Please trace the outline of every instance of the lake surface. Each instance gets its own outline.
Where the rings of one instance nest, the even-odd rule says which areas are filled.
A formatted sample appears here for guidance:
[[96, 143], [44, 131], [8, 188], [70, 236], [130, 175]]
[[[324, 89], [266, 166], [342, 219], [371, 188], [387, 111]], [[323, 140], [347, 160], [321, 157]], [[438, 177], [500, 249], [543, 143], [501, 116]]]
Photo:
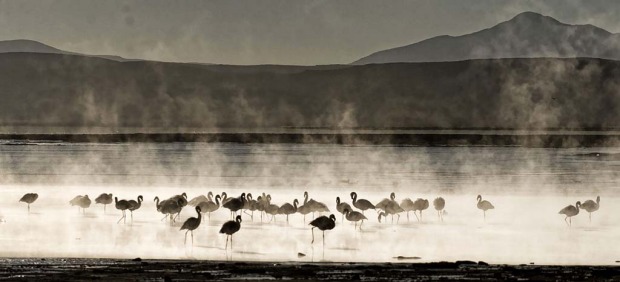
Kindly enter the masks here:
[[108, 144], [86, 143], [32, 143], [16, 146], [8, 141], [0, 141], [0, 183], [23, 184], [101, 185], [166, 186], [218, 189], [243, 188], [257, 188], [269, 190], [292, 189], [354, 189], [363, 191], [460, 193], [464, 192], [509, 194], [520, 193], [555, 193], [589, 195], [600, 193], [617, 195], [620, 191], [620, 154], [620, 148], [554, 149], [550, 148], [488, 147], [433, 147], [357, 146], [303, 144], [247, 144], [197, 143], [126, 143]]
[[[620, 209], [618, 205], [619, 148], [537, 149], [510, 147], [431, 147], [357, 146], [287, 144], [157, 143], [124, 143], [114, 144], [41, 142], [15, 146], [8, 140], [0, 148], [0, 257], [80, 257], [202, 259], [277, 261], [340, 261], [403, 262], [395, 257], [420, 257], [415, 262], [470, 259], [498, 263], [575, 264], [613, 264], [619, 259]], [[310, 191], [310, 197], [327, 204], [337, 218], [337, 228], [326, 233], [324, 250], [320, 231], [315, 230], [316, 242], [312, 245], [309, 222], [313, 216], [291, 215], [288, 224], [284, 215], [277, 216], [275, 222], [261, 221], [258, 213], [243, 216], [242, 229], [235, 235], [233, 251], [224, 251], [225, 236], [218, 233], [220, 227], [229, 217], [228, 210], [219, 209], [194, 232], [194, 246], [183, 246], [184, 232], [178, 231], [183, 220], [196, 214], [192, 207], [186, 207], [181, 214], [181, 221], [172, 225], [162, 220], [152, 201], [155, 196], [166, 198], [185, 191], [190, 199], [210, 191], [218, 193], [225, 191], [230, 195], [271, 193], [274, 203], [280, 205], [298, 199], [303, 203], [303, 191]], [[360, 231], [335, 211], [335, 196], [350, 203], [351, 190], [375, 203], [395, 192], [397, 202], [405, 199], [445, 197], [447, 214], [443, 223], [438, 220], [432, 206], [424, 212], [422, 221], [418, 222], [413, 214], [402, 214], [399, 220], [378, 223], [376, 211], [366, 211], [367, 220]], [[88, 194], [92, 199], [105, 191], [126, 200], [143, 194], [146, 202], [134, 214], [134, 222], [117, 223], [122, 213], [110, 205], [105, 213], [102, 206], [93, 204], [84, 214], [67, 203], [76, 195]], [[593, 198], [601, 195], [601, 209], [593, 214], [591, 223], [585, 210], [573, 219], [573, 226], [569, 229], [558, 211], [567, 205]], [[478, 193], [495, 205], [484, 220], [475, 199]], [[38, 192], [39, 198], [28, 215], [26, 204], [17, 202], [25, 192]]]

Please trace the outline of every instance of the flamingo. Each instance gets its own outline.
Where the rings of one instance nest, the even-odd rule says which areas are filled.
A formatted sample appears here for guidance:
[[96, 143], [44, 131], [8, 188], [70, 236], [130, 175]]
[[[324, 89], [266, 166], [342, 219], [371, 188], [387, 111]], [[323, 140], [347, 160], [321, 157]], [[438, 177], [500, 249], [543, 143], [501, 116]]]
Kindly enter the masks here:
[[177, 201], [171, 200], [173, 199], [168, 199], [160, 202], [159, 198], [155, 196], [154, 200], [156, 203], [157, 211], [158, 211], [165, 215], [162, 219], [162, 222], [169, 214], [170, 216], [171, 224], [173, 224], [176, 218], [175, 216], [173, 219], [173, 214], [177, 214], [178, 217], [178, 214], [182, 209], [183, 208], [181, 204], [183, 203], [183, 199], [177, 199]]
[[360, 230], [361, 232], [361, 227], [363, 223], [364, 220], [368, 220], [367, 219], [362, 213], [356, 211], [352, 211], [347, 209], [343, 212], [345, 212], [345, 216], [348, 221], [351, 221], [355, 223], [354, 229], [357, 229], [357, 222], [360, 221], [361, 221], [360, 226]]
[[156, 210], [159, 212], [163, 213], [165, 215], [163, 219], [162, 217], [162, 220], [166, 218], [168, 215], [167, 213], [163, 211], [164, 203], [167, 201], [165, 200], [160, 202], [160, 200], [158, 196], [157, 195], [154, 199], [154, 201], [156, 204]]
[[278, 213], [280, 207], [274, 204], [271, 204], [271, 196], [269, 195], [267, 195], [267, 204], [265, 208], [265, 213], [272, 215], [272, 217], [270, 221], [272, 220], [275, 221], [275, 217]]
[[365, 199], [357, 199], [357, 193], [355, 192], [351, 192], [350, 194], [352, 201], [353, 206], [359, 209], [364, 213], [365, 210], [371, 209], [375, 209], [375, 205], [374, 205], [369, 201]]
[[[124, 200], [120, 200], [120, 202], [117, 197], [114, 197], [115, 201], [115, 208], [122, 211], [122, 216], [117, 222], [117, 224], [121, 222], [119, 221], [126, 219], [126, 210], [130, 208], [131, 207], [128, 201]], [[125, 221], [124, 222], [125, 224]]]
[[106, 193], [102, 193], [95, 199], [95, 203], [98, 204], [103, 204], [104, 206], [104, 213], [105, 213], [107, 205], [112, 203], [113, 201], [113, 196], [111, 193], [107, 194]]
[[478, 195], [477, 198], [477, 208], [482, 210], [483, 212], [484, 218], [486, 221], [486, 211], [490, 209], [494, 209], [494, 207], [489, 201], [483, 200], [481, 195]]
[[[418, 220], [419, 221], [423, 220], [422, 219], [422, 211], [428, 208], [429, 206], [429, 202], [427, 199], [423, 199], [419, 198], [413, 203], [414, 209], [414, 214]], [[417, 211], [419, 211], [420, 215], [420, 216], [418, 219], [416, 212]]]
[[316, 201], [313, 199], [309, 199], [308, 201], [308, 193], [306, 190], [304, 193], [304, 205], [308, 205], [309, 206], [314, 218], [314, 212], [327, 212], [331, 211], [329, 209], [324, 203]]
[[216, 195], [215, 200], [215, 202], [209, 201], [199, 203], [199, 204], [196, 206], [201, 208], [201, 211], [206, 212], [208, 213], [208, 217], [210, 221], [210, 213], [215, 211], [219, 209], [220, 205], [220, 195]]
[[143, 200], [142, 194], [137, 197], [137, 201], [131, 200], [128, 201], [130, 207], [129, 207], [131, 218], [132, 223], [133, 221], [133, 211], [139, 209]]
[[186, 206], [188, 203], [187, 199], [187, 195], [184, 191], [182, 194], [173, 196], [170, 198], [169, 199], [174, 201], [176, 202], [182, 207]]
[[[236, 213], [236, 212], [242, 209], [243, 209], [246, 199], [245, 198], [246, 193], [241, 193], [240, 197], [234, 198], [232, 198], [225, 202], [222, 199], [224, 208], [228, 208], [231, 212], [231, 219]], [[223, 193], [225, 197], [226, 197], [226, 193]]]
[[278, 214], [285, 214], [286, 216], [287, 223], [289, 222], [288, 219], [289, 215], [292, 214], [296, 213], [297, 211], [298, 200], [294, 198], [293, 205], [289, 204], [291, 203], [286, 203], [281, 206], [278, 211]]
[[332, 214], [328, 217], [324, 216], [320, 216], [312, 221], [308, 224], [313, 226], [311, 229], [312, 235], [312, 239], [311, 244], [315, 243], [314, 242], [314, 237], [313, 232], [314, 228], [318, 228], [322, 231], [323, 235], [323, 249], [324, 247], [324, 242], [325, 244], [324, 236], [324, 232], [327, 230], [332, 230], [335, 226], [336, 217]]
[[82, 209], [83, 213], [85, 213], [85, 209], [89, 207], [90, 207], [91, 201], [88, 196], [89, 195], [83, 195], [85, 196], [78, 195], [71, 200], [70, 203], [73, 206], [77, 206]]
[[385, 206], [383, 214], [386, 216], [388, 215], [386, 214], [390, 214], [392, 218], [392, 224], [393, 222], [393, 216], [396, 215], [398, 216], [397, 221], [398, 224], [400, 218], [400, 214], [398, 213], [404, 212], [404, 208], [403, 210], [398, 203], [394, 200], [390, 200]]
[[392, 192], [389, 199], [385, 198], [375, 205], [376, 210], [377, 209], [380, 209], [385, 211], [386, 206], [390, 203], [395, 201], [395, 194], [396, 193]]
[[36, 193], [28, 193], [24, 195], [23, 195], [19, 201], [19, 202], [23, 202], [27, 203], [28, 207], [28, 213], [30, 213], [30, 205], [38, 199], [38, 194]]
[[261, 217], [261, 223], [263, 220], [263, 213], [266, 213], [266, 208], [270, 205], [269, 201], [270, 199], [270, 195], [268, 200], [268, 198], [263, 191], [262, 196], [257, 196], [257, 210], [260, 211]]
[[188, 201], [188, 205], [196, 207], [200, 202], [210, 201], [210, 199], [209, 195], [213, 193], [209, 191], [208, 196], [200, 195], [195, 197]]
[[[409, 212], [413, 210], [415, 214], [415, 206], [413, 201], [409, 198], [406, 198], [401, 201], [400, 206], [407, 214], [407, 219], [409, 222]], [[417, 215], [416, 216], [417, 218]]]
[[233, 242], [232, 238], [233, 234], [240, 230], [242, 220], [240, 215], [238, 215], [235, 220], [236, 221], [229, 221], [223, 224], [219, 232], [219, 233], [223, 234], [227, 234], [226, 240], [226, 244], [225, 249], [227, 249], [228, 238], [230, 235], [231, 249], [232, 252]]
[[438, 217], [443, 223], [443, 216], [445, 205], [445, 200], [441, 197], [437, 197], [433, 202], [434, 207], [437, 211], [438, 215]]
[[352, 210], [351, 206], [347, 203], [345, 202], [341, 202], [339, 197], [337, 197], [336, 200], [337, 206], [336, 204], [337, 211], [341, 213], [342, 215], [341, 221], [344, 221], [344, 210], [349, 209], [347, 210]]
[[186, 243], [187, 233], [189, 232], [191, 233], [192, 243], [192, 247], [193, 245], [193, 231], [198, 228], [201, 222], [201, 208], [198, 206], [196, 206], [195, 209], [197, 213], [198, 217], [191, 217], [189, 218], [185, 221], [180, 229], [181, 231], [183, 230], [187, 230], [185, 234], [184, 246]]
[[[559, 214], [563, 214], [566, 215], [565, 220], [565, 221], [569, 227], [572, 226], [572, 217], [577, 215], [579, 214], [579, 210], [581, 206], [581, 202], [577, 201], [579, 202], [576, 202], [575, 206], [569, 205], [559, 211]], [[566, 220], [568, 219], [569, 221]]]
[[297, 212], [303, 215], [304, 220], [304, 224], [305, 222], [306, 215], [312, 212], [312, 208], [307, 204], [303, 204], [305, 205], [302, 205], [297, 208]]
[[221, 202], [222, 206], [228, 202], [228, 201], [232, 200], [232, 198], [228, 198], [226, 192], [222, 192], [221, 195], [221, 200], [222, 198]]
[[[187, 203], [187, 201], [182, 198], [176, 198], [176, 202], [174, 199], [169, 199], [165, 204], [163, 208], [165, 209], [170, 216], [171, 222], [171, 226], [176, 220], [176, 219], [180, 217], [180, 214], [183, 208]], [[173, 217], [174, 213], [175, 214], [177, 215]]]
[[581, 204], [581, 208], [585, 209], [589, 214], [589, 220], [591, 223], [591, 213], [597, 211], [599, 208], [600, 200], [600, 196], [597, 196], [596, 201], [595, 203], [593, 200], [588, 200]]
[[[249, 192], [246, 196], [246, 201], [245, 201], [243, 209], [247, 210], [243, 212], [251, 216], [251, 220], [253, 221], [253, 212], [258, 209], [258, 204], [257, 200], [254, 200], [252, 194], [250, 193]], [[251, 214], [248, 214], [247, 212], [248, 210], [251, 211]]]

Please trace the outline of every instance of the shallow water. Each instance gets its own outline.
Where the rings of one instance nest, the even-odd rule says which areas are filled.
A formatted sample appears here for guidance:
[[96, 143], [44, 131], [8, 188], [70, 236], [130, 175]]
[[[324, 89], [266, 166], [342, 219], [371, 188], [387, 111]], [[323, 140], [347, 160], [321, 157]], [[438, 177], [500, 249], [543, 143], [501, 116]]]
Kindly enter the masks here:
[[[584, 157], [578, 154], [593, 152], [616, 153], [616, 149], [539, 149], [480, 147], [449, 147], [445, 148], [314, 145], [248, 145], [226, 144], [43, 144], [34, 146], [0, 146], [0, 192], [0, 256], [9, 257], [53, 256], [131, 258], [149, 258], [284, 261], [348, 261], [399, 262], [396, 257], [421, 257], [416, 262], [451, 260], [483, 260], [491, 263], [582, 264], [614, 264], [618, 258], [620, 208], [617, 204], [618, 161], [613, 158]], [[180, 222], [172, 226], [160, 220], [162, 215], [156, 212], [152, 199], [157, 195], [164, 198], [186, 191], [189, 198], [212, 191], [237, 195], [242, 192], [271, 193], [275, 204], [303, 200], [303, 190], [309, 191], [312, 198], [327, 203], [338, 219], [336, 229], [326, 232], [324, 250], [320, 232], [315, 230], [316, 242], [311, 246], [311, 233], [301, 214], [291, 215], [288, 225], [284, 216], [278, 216], [276, 222], [260, 223], [260, 216], [243, 216], [242, 228], [234, 237], [233, 252], [224, 250], [225, 236], [217, 233], [221, 224], [229, 219], [229, 212], [218, 210], [194, 232], [194, 246], [183, 246], [184, 232], [179, 231]], [[378, 223], [376, 211], [367, 211], [368, 220], [359, 232], [350, 222], [341, 223], [341, 215], [335, 212], [335, 197], [339, 196], [350, 203], [350, 191], [358, 191], [360, 197], [376, 203], [394, 191], [398, 200], [442, 196], [447, 200], [445, 222], [439, 222], [432, 208], [424, 212], [423, 222], [417, 222], [412, 212], [408, 223], [405, 213], [397, 222]], [[116, 224], [121, 212], [108, 205], [105, 215], [101, 205], [93, 205], [83, 214], [67, 203], [77, 194], [87, 194], [93, 199], [102, 192], [112, 193], [120, 198], [129, 199], [141, 194], [146, 200], [141, 209], [135, 212], [133, 224]], [[573, 218], [573, 227], [569, 229], [558, 211], [569, 204], [594, 198], [601, 194], [601, 209], [594, 213], [591, 224], [585, 211]], [[475, 199], [479, 193], [495, 205], [484, 221]], [[29, 215], [25, 204], [17, 202], [25, 192], [38, 192], [39, 198]], [[182, 211], [182, 220], [196, 214], [190, 206]]]

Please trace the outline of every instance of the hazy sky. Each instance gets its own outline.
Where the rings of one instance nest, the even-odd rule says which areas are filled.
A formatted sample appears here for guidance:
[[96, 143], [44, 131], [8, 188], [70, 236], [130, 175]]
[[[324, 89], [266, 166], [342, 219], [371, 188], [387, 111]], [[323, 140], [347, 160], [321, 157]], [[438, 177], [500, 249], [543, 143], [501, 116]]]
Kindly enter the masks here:
[[168, 61], [223, 63], [230, 64], [301, 64], [306, 65], [348, 63], [379, 50], [405, 45], [439, 35], [459, 35], [483, 29], [509, 19], [522, 11], [533, 11], [551, 16], [563, 22], [577, 24], [593, 24], [615, 33], [620, 31], [620, 1], [558, 1], [440, 0], [418, 1], [368, 1], [364, 0], [314, 1], [271, 0], [255, 1], [169, 1], [33, 0], [0, 1], [0, 40], [17, 39], [30, 39], [42, 42], [64, 50], [93, 54], [108, 54], [126, 57]]

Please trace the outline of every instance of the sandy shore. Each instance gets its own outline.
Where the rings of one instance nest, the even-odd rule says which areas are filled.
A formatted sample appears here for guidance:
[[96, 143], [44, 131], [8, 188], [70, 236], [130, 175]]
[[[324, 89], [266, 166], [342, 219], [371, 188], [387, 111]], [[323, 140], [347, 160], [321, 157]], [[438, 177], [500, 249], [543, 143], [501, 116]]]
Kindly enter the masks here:
[[608, 281], [620, 279], [620, 266], [552, 266], [530, 265], [488, 265], [483, 262], [460, 261], [456, 262], [414, 263], [320, 263], [231, 262], [175, 260], [140, 260], [87, 259], [65, 258], [10, 258], [0, 260], [0, 279], [17, 280], [59, 281], [68, 280], [96, 280], [133, 281], [138, 280], [161, 281], [247, 280], [385, 280], [467, 280], [490, 281], [502, 280], [569, 281]]

